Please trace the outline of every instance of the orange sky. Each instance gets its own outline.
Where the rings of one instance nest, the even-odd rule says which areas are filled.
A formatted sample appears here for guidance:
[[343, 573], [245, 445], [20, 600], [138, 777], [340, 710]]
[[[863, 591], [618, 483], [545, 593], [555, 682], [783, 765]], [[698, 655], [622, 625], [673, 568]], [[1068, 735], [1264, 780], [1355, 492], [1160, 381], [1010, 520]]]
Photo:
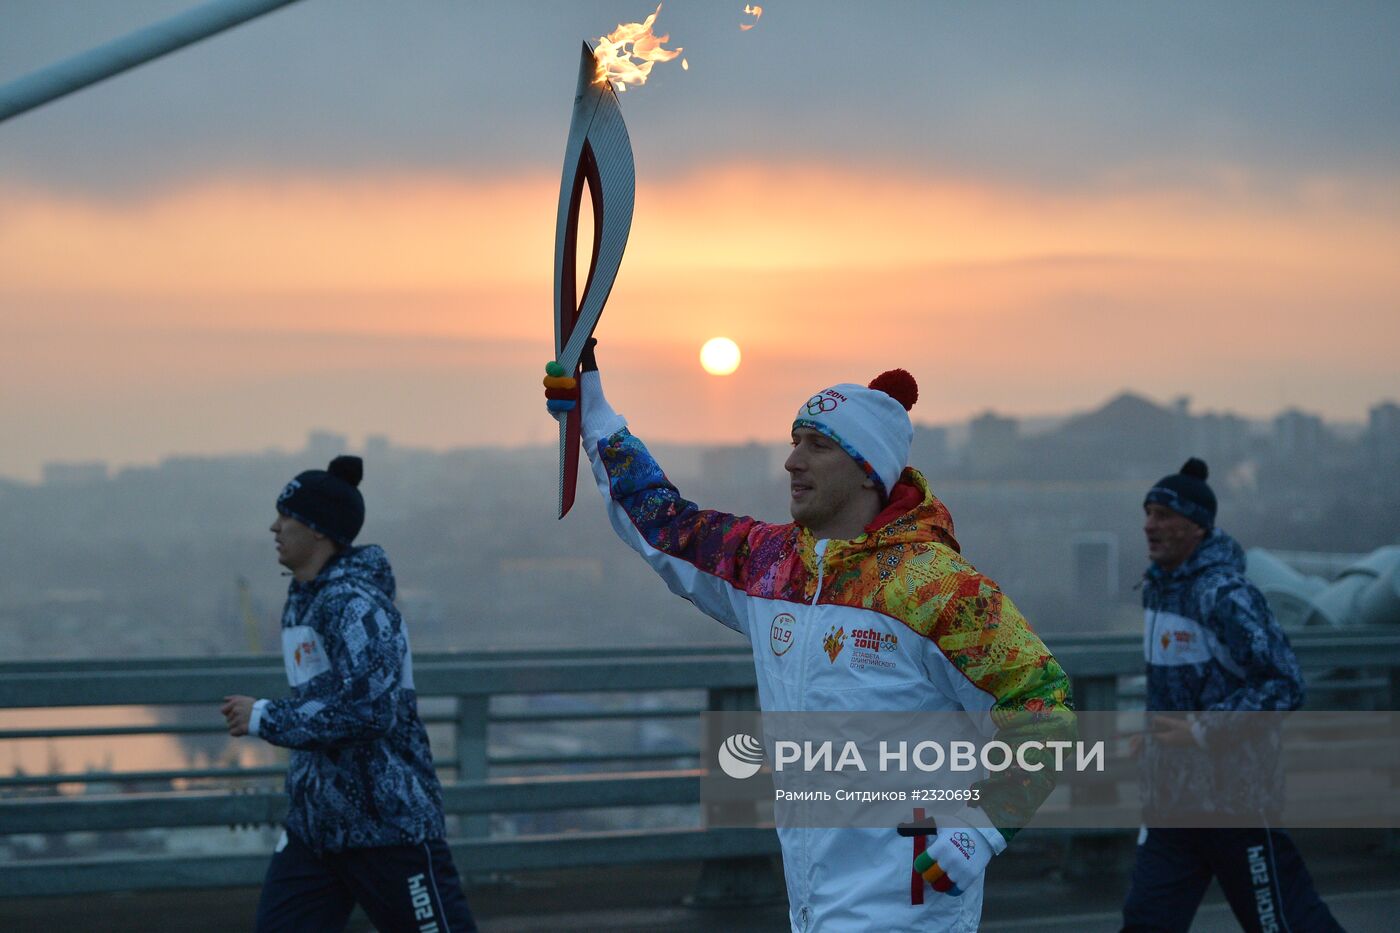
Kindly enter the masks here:
[[[1400, 333], [1400, 192], [1392, 182], [1318, 179], [1286, 190], [1225, 172], [1189, 192], [1134, 187], [1058, 194], [885, 170], [871, 172], [807, 164], [762, 167], [732, 164], [673, 178], [641, 177], [631, 242], [599, 333], [611, 396], [644, 436], [718, 441], [781, 437], [797, 401], [829, 382], [863, 380], [895, 364], [912, 370], [925, 387], [915, 420], [953, 421], [990, 407], [1015, 413], [1061, 412], [1093, 405], [1128, 386], [1157, 397], [1191, 394], [1199, 406], [1266, 416], [1291, 403], [1337, 418], [1362, 420], [1370, 403], [1400, 394], [1395, 362]], [[166, 454], [297, 445], [308, 427], [387, 433], [397, 441], [435, 446], [544, 442], [553, 430], [540, 406], [537, 375], [549, 352], [555, 175], [462, 179], [407, 174], [304, 178], [238, 177], [108, 201], [19, 189], [0, 190], [0, 420], [10, 441], [0, 453], [0, 474], [32, 478], [43, 460], [96, 458], [146, 463]], [[721, 333], [740, 343], [745, 362], [732, 378], [705, 377], [695, 356], [702, 341]]]

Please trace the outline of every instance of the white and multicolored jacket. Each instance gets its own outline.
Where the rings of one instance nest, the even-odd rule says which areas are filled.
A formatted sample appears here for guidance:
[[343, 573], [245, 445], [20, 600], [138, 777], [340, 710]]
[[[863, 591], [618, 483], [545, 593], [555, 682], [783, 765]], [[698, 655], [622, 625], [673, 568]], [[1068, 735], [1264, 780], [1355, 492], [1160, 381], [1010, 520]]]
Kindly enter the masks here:
[[445, 836], [441, 788], [434, 770], [427, 732], [418, 714], [407, 633], [394, 602], [395, 580], [385, 553], [379, 546], [352, 547], [333, 558], [312, 581], [290, 583], [282, 621], [284, 658], [291, 696], [256, 702], [249, 733], [293, 750], [285, 784], [291, 801], [285, 828], [317, 852], [411, 844]]
[[[873, 529], [853, 540], [817, 541], [805, 528], [705, 510], [682, 498], [644, 447], [607, 403], [596, 371], [582, 376], [584, 442], [616, 532], [681, 596], [750, 640], [762, 710], [947, 711], [1064, 713], [1071, 709], [1069, 680], [1036, 634], [993, 581], [980, 574], [959, 554], [950, 516], [917, 471], [907, 468]], [[919, 905], [911, 895], [912, 847], [892, 829], [787, 829], [779, 829], [793, 930], [975, 930], [980, 920], [982, 884], [956, 898], [929, 892]], [[1049, 775], [1012, 769], [995, 777], [996, 792], [983, 792], [1004, 812], [987, 811], [995, 826], [1021, 826], [1052, 788]], [[1015, 831], [987, 829], [988, 841], [998, 853]], [[1072, 732], [1072, 715], [1053, 718]]]

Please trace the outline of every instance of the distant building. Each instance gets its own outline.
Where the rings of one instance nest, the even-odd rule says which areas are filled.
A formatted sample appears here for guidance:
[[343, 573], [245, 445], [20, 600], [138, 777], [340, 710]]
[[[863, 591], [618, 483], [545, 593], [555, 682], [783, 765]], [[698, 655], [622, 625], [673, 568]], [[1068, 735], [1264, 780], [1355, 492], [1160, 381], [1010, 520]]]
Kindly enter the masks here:
[[90, 485], [105, 482], [108, 477], [108, 465], [102, 461], [85, 461], [81, 462], [45, 462], [42, 467], [43, 485], [67, 487]]
[[1250, 423], [1237, 415], [1209, 413], [1190, 419], [1187, 429], [1188, 449], [1213, 464], [1237, 462], [1249, 456], [1252, 431]]
[[1190, 419], [1175, 410], [1158, 406], [1144, 397], [1124, 391], [1098, 409], [1071, 417], [1056, 429], [1022, 443], [1025, 473], [1039, 478], [1066, 481], [1140, 480], [1143, 475], [1160, 475], [1164, 465], [1183, 462], [1182, 433]]
[[937, 471], [948, 465], [950, 461], [948, 430], [943, 427], [931, 427], [916, 424], [913, 428], [913, 437], [910, 455], [910, 464], [923, 471]]
[[1273, 442], [1275, 453], [1282, 458], [1309, 457], [1317, 454], [1323, 450], [1328, 440], [1328, 433], [1321, 417], [1292, 408], [1273, 418]]
[[1088, 532], [1075, 535], [1071, 542], [1073, 557], [1073, 595], [1078, 628], [1101, 628], [1108, 619], [1110, 607], [1117, 598], [1119, 578], [1119, 542], [1117, 534], [1110, 532]]
[[1400, 437], [1400, 405], [1387, 401], [1374, 406], [1369, 410], [1368, 425], [1368, 433], [1378, 435], [1387, 435], [1391, 437]]
[[346, 435], [323, 430], [313, 430], [308, 433], [306, 451], [308, 458], [316, 462], [318, 467], [323, 463], [327, 463], [336, 456], [347, 452], [349, 448], [349, 441]]
[[1387, 401], [1372, 407], [1369, 412], [1368, 424], [1364, 437], [1366, 451], [1373, 464], [1379, 466], [1400, 464], [1400, 405]]
[[373, 434], [366, 437], [364, 448], [364, 456], [367, 461], [382, 462], [388, 458], [392, 445], [387, 435], [381, 434]]
[[968, 466], [974, 472], [997, 470], [1013, 462], [1016, 456], [1019, 429], [1017, 420], [1000, 416], [990, 411], [970, 421], [967, 449]]

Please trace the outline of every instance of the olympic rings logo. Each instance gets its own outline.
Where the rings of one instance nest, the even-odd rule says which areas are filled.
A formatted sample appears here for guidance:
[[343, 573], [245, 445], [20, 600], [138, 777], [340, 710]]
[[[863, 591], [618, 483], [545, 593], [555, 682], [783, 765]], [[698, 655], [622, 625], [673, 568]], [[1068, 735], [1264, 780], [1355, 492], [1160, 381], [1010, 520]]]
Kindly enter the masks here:
[[835, 410], [839, 403], [836, 399], [830, 397], [819, 395], [814, 395], [806, 402], [806, 410], [809, 415], [815, 416]]

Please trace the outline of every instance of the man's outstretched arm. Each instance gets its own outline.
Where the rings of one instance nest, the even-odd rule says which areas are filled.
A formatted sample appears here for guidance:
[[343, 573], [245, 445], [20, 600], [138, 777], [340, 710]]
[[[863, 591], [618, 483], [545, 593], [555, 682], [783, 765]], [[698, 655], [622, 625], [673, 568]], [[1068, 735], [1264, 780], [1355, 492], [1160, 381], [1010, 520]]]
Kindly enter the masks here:
[[610, 520], [617, 534], [658, 572], [670, 589], [722, 623], [744, 633], [743, 594], [754, 543], [786, 534], [789, 526], [770, 526], [751, 518], [701, 508], [681, 496], [642, 442], [628, 431], [627, 422], [609, 405], [589, 346], [578, 390], [581, 398], [583, 442], [598, 486], [607, 503]]

